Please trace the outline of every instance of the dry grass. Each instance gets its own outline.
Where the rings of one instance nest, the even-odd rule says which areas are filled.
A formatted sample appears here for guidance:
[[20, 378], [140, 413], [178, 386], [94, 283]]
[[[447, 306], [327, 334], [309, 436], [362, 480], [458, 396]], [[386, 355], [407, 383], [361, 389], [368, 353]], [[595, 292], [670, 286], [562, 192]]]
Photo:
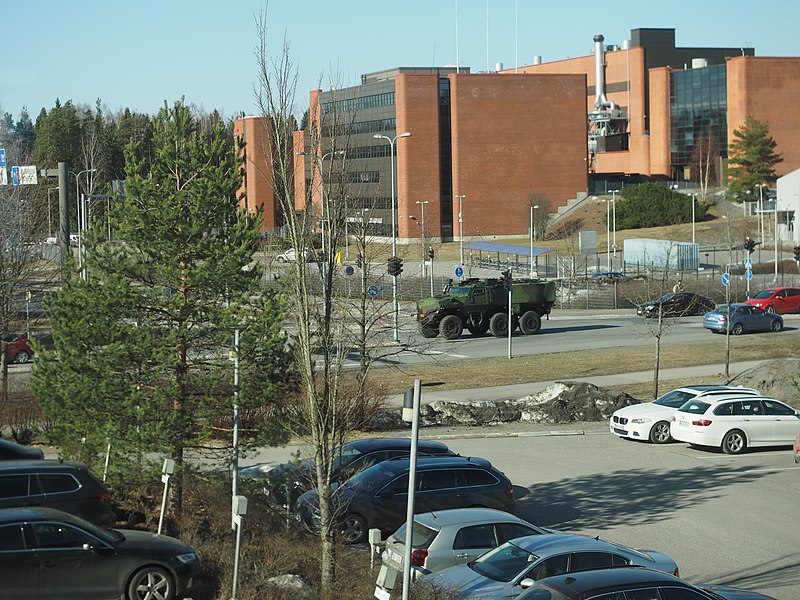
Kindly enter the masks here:
[[[422, 379], [426, 390], [432, 391], [476, 388], [544, 381], [652, 370], [655, 362], [655, 340], [652, 345], [601, 350], [587, 350], [536, 355], [511, 359], [500, 358], [439, 361], [433, 364], [404, 366], [373, 371], [372, 382], [382, 387], [387, 394], [398, 394], [414, 385], [414, 379]], [[677, 345], [662, 344], [660, 365], [661, 369], [725, 363], [725, 336], [717, 336], [708, 341]], [[797, 355], [797, 336], [777, 334], [765, 336], [744, 336], [731, 338], [731, 362], [777, 358]], [[639, 398], [647, 398], [652, 393], [652, 379], [642, 382], [642, 387], [651, 386], [647, 394], [631, 394]]]

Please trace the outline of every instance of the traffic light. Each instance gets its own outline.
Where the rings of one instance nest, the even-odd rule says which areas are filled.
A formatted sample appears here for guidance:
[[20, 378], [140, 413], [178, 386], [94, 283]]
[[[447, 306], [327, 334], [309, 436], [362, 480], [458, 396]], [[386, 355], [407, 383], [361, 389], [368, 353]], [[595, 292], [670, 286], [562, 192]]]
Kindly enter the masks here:
[[795, 246], [793, 250], [794, 252], [794, 258], [799, 264], [800, 262], [800, 246]]
[[744, 248], [749, 252], [747, 253], [751, 253], [754, 251], [756, 243], [748, 237], [747, 237], [744, 244]]
[[388, 274], [391, 276], [399, 276], [402, 272], [403, 260], [399, 257], [393, 256], [388, 259]]
[[428, 253], [428, 257], [432, 260], [434, 259], [435, 253], [435, 252], [432, 246], [429, 246]]

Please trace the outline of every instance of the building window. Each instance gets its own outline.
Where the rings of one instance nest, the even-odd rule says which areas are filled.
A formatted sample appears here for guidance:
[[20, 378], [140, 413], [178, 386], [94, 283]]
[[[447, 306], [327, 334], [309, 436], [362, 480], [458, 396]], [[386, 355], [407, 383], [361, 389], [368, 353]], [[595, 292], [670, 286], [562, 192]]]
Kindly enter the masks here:
[[323, 114], [329, 114], [334, 112], [343, 113], [351, 113], [360, 110], [385, 106], [393, 106], [395, 103], [395, 92], [384, 93], [347, 99], [338, 100], [321, 104], [321, 110]]

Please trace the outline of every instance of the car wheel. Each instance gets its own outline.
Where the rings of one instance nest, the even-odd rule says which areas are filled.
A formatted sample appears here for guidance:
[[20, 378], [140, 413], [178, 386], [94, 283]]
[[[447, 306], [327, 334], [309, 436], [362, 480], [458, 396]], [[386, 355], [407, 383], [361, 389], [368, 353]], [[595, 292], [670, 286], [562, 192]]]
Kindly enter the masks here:
[[30, 355], [26, 351], [22, 350], [17, 353], [14, 358], [13, 362], [23, 364], [27, 363], [30, 359]]
[[769, 305], [764, 308], [764, 310], [765, 312], [770, 313], [775, 313], [775, 309], [774, 306], [770, 305]]
[[731, 334], [734, 335], [739, 335], [743, 333], [743, 327], [741, 323], [735, 323], [731, 329]]
[[490, 320], [489, 330], [494, 337], [503, 337], [508, 335], [508, 316], [503, 312], [493, 314]]
[[163, 568], [151, 566], [141, 570], [134, 574], [128, 586], [128, 593], [127, 595], [129, 600], [173, 600], [175, 591], [172, 579], [168, 572]]
[[421, 334], [425, 338], [434, 338], [438, 336], [439, 332], [439, 328], [435, 326], [426, 326], [420, 325], [419, 329]]
[[443, 338], [449, 340], [457, 339], [461, 334], [463, 330], [463, 323], [460, 317], [456, 315], [447, 315], [440, 322], [439, 330]]
[[541, 319], [539, 315], [536, 311], [531, 310], [524, 313], [519, 320], [519, 327], [523, 334], [530, 335], [538, 333], [541, 327]]
[[659, 421], [651, 428], [649, 436], [650, 441], [655, 444], [662, 444], [666, 443], [671, 439], [670, 434], [670, 424], [665, 421]]
[[367, 525], [365, 519], [359, 515], [352, 513], [346, 516], [343, 520], [340, 527], [340, 531], [343, 541], [348, 544], [354, 544], [362, 542], [366, 539], [367, 529]]
[[487, 333], [488, 329], [488, 323], [483, 322], [479, 325], [473, 325], [469, 320], [466, 325], [469, 332], [475, 337], [483, 337]]
[[778, 320], [774, 320], [770, 328], [772, 332], [777, 332], [781, 331], [783, 327], [783, 323], [782, 322]]
[[743, 432], [739, 430], [732, 430], [725, 435], [722, 442], [722, 448], [725, 453], [734, 455], [737, 454], [741, 454], [745, 450], [747, 445], [746, 438]]

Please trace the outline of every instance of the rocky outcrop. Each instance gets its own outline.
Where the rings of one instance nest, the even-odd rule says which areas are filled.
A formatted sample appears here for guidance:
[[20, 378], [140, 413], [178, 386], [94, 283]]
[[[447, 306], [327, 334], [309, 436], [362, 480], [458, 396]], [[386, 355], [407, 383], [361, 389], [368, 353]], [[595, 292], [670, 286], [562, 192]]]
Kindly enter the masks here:
[[728, 385], [739, 385], [759, 390], [763, 395], [780, 400], [800, 409], [800, 359], [788, 358], [782, 358], [769, 361], [739, 374], [727, 382]]
[[[555, 383], [539, 393], [515, 400], [458, 402], [448, 401], [436, 401], [420, 406], [420, 426], [462, 425], [477, 426], [502, 423], [521, 422], [547, 423], [551, 424], [581, 421], [601, 421], [607, 419], [616, 409], [639, 402], [630, 395], [596, 386], [588, 383], [564, 381]], [[382, 414], [374, 428], [393, 429], [405, 427], [397, 411], [390, 411]]]

